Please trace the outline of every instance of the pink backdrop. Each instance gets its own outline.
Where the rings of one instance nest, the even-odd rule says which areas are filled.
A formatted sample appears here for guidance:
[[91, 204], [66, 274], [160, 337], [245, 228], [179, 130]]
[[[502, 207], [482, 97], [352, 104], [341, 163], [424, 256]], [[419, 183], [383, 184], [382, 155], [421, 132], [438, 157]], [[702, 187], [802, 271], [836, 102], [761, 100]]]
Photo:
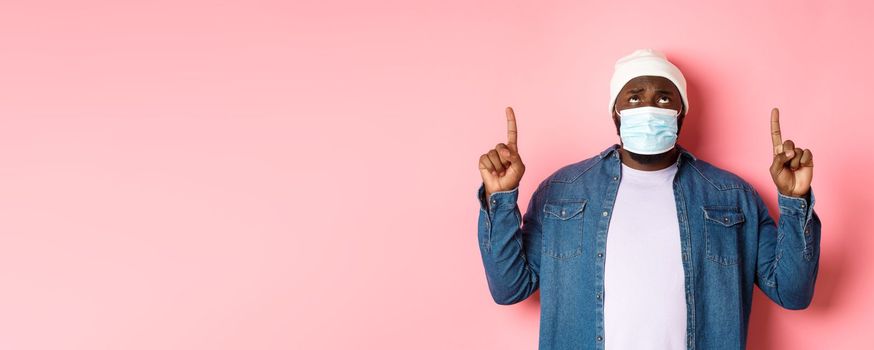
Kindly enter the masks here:
[[813, 304], [805, 311], [782, 310], [757, 290], [750, 332], [750, 349], [870, 349], [874, 344], [874, 269], [870, 134], [874, 121], [865, 108], [872, 101], [874, 5], [867, 1], [741, 1], [705, 6], [700, 1], [494, 2], [446, 1], [161, 1], [141, 2], [97, 1], [5, 1], [0, 8], [0, 349], [324, 349], [365, 348], [428, 349], [535, 349], [539, 322], [538, 295], [514, 306], [498, 306], [490, 298], [476, 240], [478, 156], [505, 139], [504, 106], [513, 105], [518, 119], [520, 152], [527, 166], [518, 203], [524, 207], [538, 182], [562, 165], [581, 160], [618, 141], [606, 107], [613, 61], [638, 47], [663, 50], [686, 74], [692, 107], [679, 140], [697, 155], [742, 176], [756, 186], [774, 211], [777, 193], [770, 178], [769, 110], [780, 107], [784, 137], [814, 151], [816, 208], [824, 224], [820, 274]]

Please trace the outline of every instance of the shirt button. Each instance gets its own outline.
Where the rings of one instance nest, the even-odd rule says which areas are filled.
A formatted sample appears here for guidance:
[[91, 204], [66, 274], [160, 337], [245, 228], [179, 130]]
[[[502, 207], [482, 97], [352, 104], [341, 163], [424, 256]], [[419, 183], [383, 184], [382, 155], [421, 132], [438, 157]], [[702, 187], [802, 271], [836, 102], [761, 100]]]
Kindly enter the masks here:
[[601, 298], [601, 293], [597, 293], [596, 296], [596, 297], [599, 301]]
[[613, 176], [613, 180], [615, 181], [618, 180], [618, 176]]
[[809, 235], [810, 234], [810, 230], [811, 229], [807, 228], [805, 230], [805, 235]]
[[492, 199], [491, 202], [492, 204], [496, 204], [496, 200]]
[[596, 337], [596, 340], [599, 342], [603, 340], [603, 337], [599, 335], [599, 336]]
[[566, 212], [567, 211], [563, 210], [561, 212], [561, 216], [565, 216]]
[[723, 221], [727, 223], [729, 220], [726, 216], [725, 218], [724, 216]]
[[603, 211], [605, 212], [602, 212], [602, 216], [604, 216], [604, 217], [608, 216], [608, 212], [607, 211]]
[[802, 203], [801, 206], [801, 208], [805, 208], [806, 204]]
[[603, 253], [599, 253], [596, 255], [600, 258], [603, 257]]

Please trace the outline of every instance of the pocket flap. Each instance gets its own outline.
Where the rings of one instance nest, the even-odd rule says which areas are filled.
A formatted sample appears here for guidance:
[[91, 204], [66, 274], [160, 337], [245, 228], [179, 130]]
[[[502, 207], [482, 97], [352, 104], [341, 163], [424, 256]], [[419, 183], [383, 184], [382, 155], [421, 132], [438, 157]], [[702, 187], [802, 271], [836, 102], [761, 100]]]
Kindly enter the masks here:
[[582, 212], [586, 204], [586, 200], [580, 199], [562, 199], [558, 200], [546, 201], [544, 208], [545, 213], [546, 213], [562, 220], [567, 220], [575, 217]]
[[703, 208], [705, 219], [718, 223], [725, 226], [731, 226], [745, 221], [744, 215], [738, 207], [714, 206], [705, 206]]

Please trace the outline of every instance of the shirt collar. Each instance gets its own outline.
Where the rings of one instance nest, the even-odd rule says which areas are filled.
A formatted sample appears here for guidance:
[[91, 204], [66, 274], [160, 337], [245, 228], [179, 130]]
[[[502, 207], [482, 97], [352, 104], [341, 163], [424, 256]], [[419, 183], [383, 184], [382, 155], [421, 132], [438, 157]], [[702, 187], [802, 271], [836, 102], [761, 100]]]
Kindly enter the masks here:
[[[604, 158], [614, 152], [618, 150], [620, 146], [619, 144], [613, 144], [605, 149], [599, 153], [599, 158]], [[688, 150], [679, 144], [676, 144], [676, 148], [680, 151], [680, 155], [688, 157], [693, 161], [697, 161], [697, 157], [692, 153]]]

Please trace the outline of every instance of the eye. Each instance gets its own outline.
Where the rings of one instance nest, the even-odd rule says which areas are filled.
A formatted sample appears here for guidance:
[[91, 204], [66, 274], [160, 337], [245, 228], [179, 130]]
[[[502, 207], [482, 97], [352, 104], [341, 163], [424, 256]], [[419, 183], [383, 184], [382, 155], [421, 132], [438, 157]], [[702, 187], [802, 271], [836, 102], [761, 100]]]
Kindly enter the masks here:
[[636, 103], [640, 101], [641, 100], [637, 97], [639, 96], [634, 95], [629, 98], [629, 102], [632, 103]]
[[670, 98], [666, 97], [667, 96], [663, 96], [661, 97], [660, 97], [658, 102], [661, 103], [668, 103], [670, 102]]

